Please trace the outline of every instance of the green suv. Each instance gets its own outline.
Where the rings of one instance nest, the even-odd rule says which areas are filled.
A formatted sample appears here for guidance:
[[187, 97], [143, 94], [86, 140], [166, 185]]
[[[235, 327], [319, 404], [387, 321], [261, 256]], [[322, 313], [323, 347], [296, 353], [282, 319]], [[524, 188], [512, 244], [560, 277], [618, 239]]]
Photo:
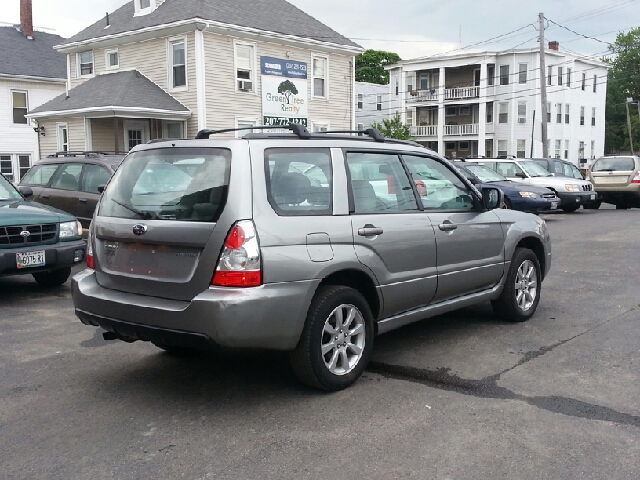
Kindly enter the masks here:
[[39, 284], [49, 287], [61, 285], [66, 282], [71, 272], [71, 267], [83, 261], [85, 257], [85, 243], [82, 239], [82, 226], [75, 217], [54, 208], [27, 201], [24, 198], [34, 194], [26, 189], [23, 196], [5, 177], [0, 175], [0, 276], [10, 275], [31, 274]]

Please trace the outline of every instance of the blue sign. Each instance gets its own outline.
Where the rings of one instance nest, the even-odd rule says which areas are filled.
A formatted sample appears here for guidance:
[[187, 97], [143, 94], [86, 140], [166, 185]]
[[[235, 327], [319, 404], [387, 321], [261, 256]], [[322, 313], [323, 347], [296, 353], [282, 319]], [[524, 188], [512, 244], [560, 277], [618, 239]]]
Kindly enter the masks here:
[[301, 62], [284, 59], [280, 59], [272, 57], [262, 56], [261, 59], [261, 73], [264, 75], [268, 75], [292, 78], [307, 79], [307, 65], [305, 62]]

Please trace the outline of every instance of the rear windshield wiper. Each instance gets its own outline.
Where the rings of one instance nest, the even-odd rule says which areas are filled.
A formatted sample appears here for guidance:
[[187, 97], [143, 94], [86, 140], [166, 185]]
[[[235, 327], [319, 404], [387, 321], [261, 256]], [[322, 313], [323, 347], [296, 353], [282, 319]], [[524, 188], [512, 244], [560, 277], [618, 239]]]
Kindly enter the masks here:
[[610, 168], [606, 169], [593, 170], [593, 172], [611, 172], [615, 171], [614, 169]]
[[140, 210], [135, 207], [125, 203], [119, 201], [114, 199], [110, 199], [115, 203], [140, 216], [144, 220], [158, 219], [158, 216], [154, 212], [144, 211]]

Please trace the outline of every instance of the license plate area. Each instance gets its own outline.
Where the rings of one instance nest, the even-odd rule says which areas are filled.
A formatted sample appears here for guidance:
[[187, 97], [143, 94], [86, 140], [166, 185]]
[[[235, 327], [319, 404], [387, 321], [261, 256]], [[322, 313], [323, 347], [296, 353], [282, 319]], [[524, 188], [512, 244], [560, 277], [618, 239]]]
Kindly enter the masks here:
[[45, 266], [45, 251], [33, 251], [35, 252], [16, 253], [16, 264], [18, 269]]

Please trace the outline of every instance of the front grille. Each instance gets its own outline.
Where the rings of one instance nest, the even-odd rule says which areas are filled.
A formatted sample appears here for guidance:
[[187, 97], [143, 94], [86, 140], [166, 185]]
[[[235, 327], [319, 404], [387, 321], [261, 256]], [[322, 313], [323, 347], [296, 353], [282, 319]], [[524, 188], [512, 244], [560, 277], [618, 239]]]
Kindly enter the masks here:
[[42, 225], [36, 225], [14, 226], [0, 227], [0, 245], [30, 245], [48, 242], [54, 240], [57, 234], [57, 224], [44, 224]]
[[555, 193], [547, 193], [542, 195], [542, 197], [546, 199], [551, 199], [556, 198], [556, 197]]
[[582, 188], [583, 191], [591, 191], [593, 190], [593, 186], [590, 184], [586, 185], [583, 185]]

